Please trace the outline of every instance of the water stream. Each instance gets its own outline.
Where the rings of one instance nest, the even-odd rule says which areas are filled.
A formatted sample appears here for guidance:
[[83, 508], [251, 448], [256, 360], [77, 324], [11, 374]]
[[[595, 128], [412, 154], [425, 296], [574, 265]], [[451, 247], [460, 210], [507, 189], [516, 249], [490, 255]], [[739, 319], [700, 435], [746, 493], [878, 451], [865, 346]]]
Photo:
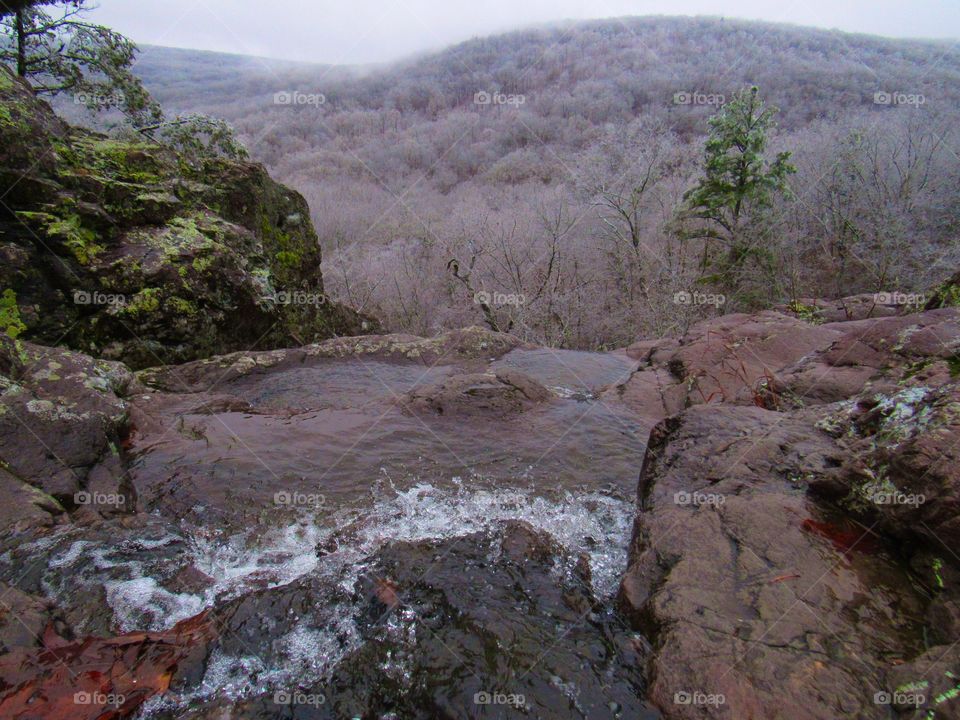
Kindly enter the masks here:
[[490, 366], [521, 370], [552, 390], [554, 401], [507, 416], [427, 416], [407, 412], [396, 402], [403, 393], [458, 371], [450, 366], [427, 369], [421, 364], [347, 359], [248, 375], [215, 388], [250, 403], [252, 412], [190, 412], [189, 403], [166, 415], [144, 398], [143, 407], [159, 421], [138, 431], [132, 449], [132, 478], [143, 514], [86, 527], [68, 527], [0, 557], [0, 576], [12, 576], [31, 557], [48, 560], [29, 569], [20, 585], [56, 599], [79, 632], [95, 635], [168, 628], [209, 608], [219, 635], [193, 664], [179, 671], [169, 691], [140, 708], [140, 718], [301, 718], [656, 717], [642, 702], [644, 641], [616, 616], [613, 600], [626, 563], [636, 484], [649, 424], [622, 406], [598, 398], [600, 388], [627, 379], [634, 365], [621, 355], [515, 350]]

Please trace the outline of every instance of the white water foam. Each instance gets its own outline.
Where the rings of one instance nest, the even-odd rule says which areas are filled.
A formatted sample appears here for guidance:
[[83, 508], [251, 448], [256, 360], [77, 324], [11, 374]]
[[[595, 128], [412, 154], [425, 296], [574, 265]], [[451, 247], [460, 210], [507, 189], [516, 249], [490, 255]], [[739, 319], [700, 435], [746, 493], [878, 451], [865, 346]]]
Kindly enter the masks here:
[[[282, 534], [262, 537], [258, 548], [251, 550], [246, 536], [234, 536], [222, 542], [207, 540], [193, 542], [194, 564], [216, 580], [217, 594], [227, 588], [229, 595], [239, 594], [249, 580], [273, 572], [272, 586], [290, 582], [311, 571], [348, 594], [381, 549], [394, 543], [449, 539], [492, 530], [509, 520], [520, 520], [548, 533], [574, 556], [585, 552], [590, 560], [595, 590], [602, 598], [612, 595], [626, 566], [626, 552], [633, 515], [633, 504], [598, 492], [574, 493], [566, 491], [553, 500], [536, 494], [531, 490], [505, 489], [468, 489], [458, 477], [453, 488], [438, 488], [424, 482], [404, 490], [391, 489], [389, 498], [375, 502], [368, 511], [350, 510], [328, 519], [329, 527], [310, 530], [302, 524]], [[285, 683], [309, 684], [327, 675], [349, 653], [361, 644], [355, 621], [356, 607], [334, 603], [310, 624], [303, 620], [272, 644], [283, 662], [247, 674], [247, 685], [236, 680], [261, 661], [256, 657], [218, 655], [196, 696], [201, 699], [219, 694], [235, 697], [267, 687], [282, 688]], [[315, 545], [331, 537], [333, 527], [339, 528], [337, 549], [317, 560]]]
[[160, 586], [154, 578], [147, 576], [140, 576], [129, 580], [117, 581], [109, 581], [105, 583], [106, 598], [121, 628], [127, 631], [146, 625], [147, 629], [159, 630], [200, 613], [206, 606], [205, 599], [201, 596], [185, 593], [173, 593]]
[[468, 489], [460, 478], [454, 478], [454, 489], [437, 488], [424, 482], [405, 490], [396, 490], [393, 498], [377, 503], [365, 517], [357, 537], [359, 549], [369, 556], [388, 543], [446, 539], [492, 530], [506, 521], [521, 520], [549, 534], [574, 556], [586, 552], [590, 562], [595, 592], [600, 596], [608, 596], [615, 591], [621, 575], [626, 568], [626, 556], [634, 508], [632, 503], [597, 492], [576, 493], [564, 491], [554, 498], [545, 497], [527, 489]]
[[[492, 530], [506, 521], [519, 520], [551, 535], [573, 555], [588, 554], [596, 594], [602, 598], [612, 594], [626, 565], [626, 553], [633, 513], [633, 503], [598, 492], [559, 492], [549, 498], [530, 489], [475, 487], [479, 481], [454, 478], [453, 487], [441, 488], [421, 482], [405, 489], [383, 488], [378, 493], [382, 498], [367, 509], [356, 507], [326, 518], [303, 515], [297, 523], [264, 532], [221, 536], [197, 529], [181, 528], [182, 535], [171, 533], [113, 543], [83, 539], [74, 541], [62, 551], [52, 553], [47, 567], [58, 581], [45, 583], [53, 595], [77, 589], [77, 585], [102, 584], [117, 627], [124, 631], [166, 629], [214, 605], [242, 595], [251, 590], [282, 586], [315, 571], [349, 593], [364, 567], [380, 549], [392, 543], [447, 539]], [[170, 577], [172, 562], [196, 568], [210, 578], [207, 587], [190, 592], [174, 592], [163, 587], [162, 577]], [[183, 544], [186, 552], [152, 559], [150, 549], [162, 549], [173, 543]], [[318, 561], [316, 546], [336, 534], [338, 548]], [[71, 574], [80, 567], [83, 580]]]
[[[222, 536], [209, 528], [192, 528], [119, 541], [75, 539], [49, 559], [49, 572], [72, 580], [45, 583], [55, 595], [76, 590], [79, 574], [85, 583], [102, 585], [116, 625], [123, 630], [163, 630], [208, 608], [252, 591], [285, 585], [313, 573], [320, 585], [330, 588], [329, 601], [273, 642], [273, 658], [266, 662], [255, 653], [233, 656], [215, 650], [202, 683], [188, 696], [149, 703], [140, 716], [147, 717], [158, 709], [222, 695], [232, 697], [319, 681], [360, 644], [356, 621], [357, 608], [344, 601], [381, 549], [395, 543], [450, 539], [498, 529], [505, 521], [523, 521], [553, 537], [573, 558], [584, 552], [590, 561], [595, 593], [603, 599], [613, 595], [627, 562], [627, 549], [634, 510], [633, 503], [601, 492], [537, 491], [531, 488], [485, 487], [481, 478], [453, 479], [453, 486], [439, 487], [421, 482], [405, 488], [379, 487], [372, 505], [351, 507], [333, 515], [305, 514], [288, 526]], [[193, 592], [173, 592], [162, 581], [189, 565], [209, 577], [208, 586]], [[331, 551], [318, 559], [316, 548], [332, 538]]]

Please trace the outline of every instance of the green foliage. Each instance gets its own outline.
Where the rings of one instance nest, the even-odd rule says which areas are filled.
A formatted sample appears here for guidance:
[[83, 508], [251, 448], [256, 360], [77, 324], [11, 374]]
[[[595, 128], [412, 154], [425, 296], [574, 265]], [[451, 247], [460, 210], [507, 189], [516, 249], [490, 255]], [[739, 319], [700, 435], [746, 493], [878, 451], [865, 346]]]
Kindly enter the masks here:
[[[711, 271], [707, 278], [730, 290], [745, 290], [738, 281], [743, 269], [751, 266], [762, 268], [771, 260], [768, 248], [764, 243], [766, 214], [778, 195], [787, 192], [786, 178], [797, 170], [789, 162], [790, 152], [781, 152], [770, 162], [766, 156], [768, 136], [773, 127], [777, 109], [765, 105], [756, 86], [741, 91], [709, 121], [710, 131], [705, 146], [703, 177], [684, 196], [685, 204], [680, 212], [681, 226], [680, 235], [685, 239], [700, 239], [704, 241], [701, 270]], [[724, 251], [718, 255], [715, 246], [720, 246]]]
[[245, 160], [249, 157], [247, 150], [237, 138], [233, 129], [226, 121], [200, 114], [191, 114], [164, 121], [154, 126], [140, 130], [150, 138], [176, 149], [188, 163], [195, 166], [200, 165], [206, 158], [219, 157], [235, 160]]
[[935, 289], [931, 300], [928, 307], [934, 309], [948, 307], [960, 307], [960, 276], [955, 275]]
[[152, 99], [132, 70], [137, 51], [136, 44], [109, 28], [84, 21], [83, 16], [87, 9], [87, 0], [61, 0], [48, 4], [59, 7], [55, 12], [37, 6], [23, 9], [0, 20], [0, 61], [10, 66], [19, 76], [29, 79], [38, 93], [51, 94], [71, 93], [77, 102], [96, 112], [118, 107], [136, 125], [154, 122], [161, 117], [159, 105]]
[[[133, 71], [138, 49], [132, 41], [111, 29], [85, 21], [83, 17], [88, 8], [86, 0], [56, 0], [19, 10], [0, 19], [0, 62], [7, 64], [16, 74], [29, 80], [37, 93], [46, 94], [71, 94], [76, 102], [95, 112], [118, 109], [124, 113], [133, 131], [182, 152], [189, 163], [198, 164], [204, 157], [217, 156], [233, 159], [246, 159], [247, 153], [225, 121], [198, 114], [167, 118]], [[59, 6], [59, 12], [48, 12], [39, 6]]]
[[735, 230], [739, 219], [749, 207], [769, 207], [776, 192], [785, 190], [787, 176], [796, 170], [789, 162], [790, 152], [779, 153], [772, 163], [768, 163], [764, 155], [777, 108], [767, 107], [760, 98], [757, 87], [741, 91], [710, 120], [710, 134], [705, 146], [704, 177], [684, 196], [695, 216], [712, 222], [731, 233]]
[[11, 289], [5, 289], [0, 297], [0, 328], [6, 335], [15, 340], [27, 329], [26, 325], [22, 322], [20, 315], [15, 292]]

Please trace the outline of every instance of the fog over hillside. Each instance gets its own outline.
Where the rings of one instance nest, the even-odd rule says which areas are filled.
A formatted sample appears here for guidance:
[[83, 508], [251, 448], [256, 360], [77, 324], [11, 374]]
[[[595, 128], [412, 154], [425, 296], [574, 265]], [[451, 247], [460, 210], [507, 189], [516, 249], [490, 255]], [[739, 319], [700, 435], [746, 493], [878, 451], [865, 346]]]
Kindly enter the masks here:
[[469, 40], [553, 22], [602, 20], [615, 21], [630, 17], [662, 14], [680, 17], [725, 17], [902, 38], [960, 39], [960, 7], [948, 0], [915, 0], [909, 4], [899, 0], [806, 0], [801, 3], [772, 3], [767, 0], [533, 0], [487, 0], [481, 4], [470, 0], [405, 0], [399, 4], [377, 0], [355, 0], [348, 4], [328, 2], [305, 3], [294, 0], [274, 0], [267, 14], [259, 0], [167, 0], [163, 5], [137, 0], [99, 0], [91, 18], [116, 29], [141, 43], [324, 63], [349, 64], [396, 61], [416, 53], [433, 52]]
[[[944, 42], [894, 40], [787, 26], [714, 19], [632, 18], [563, 24], [478, 39], [390, 66], [331, 67], [154, 47], [146, 48], [136, 68], [151, 91], [168, 107], [222, 116], [234, 125], [256, 159], [307, 196], [324, 249], [326, 272], [340, 297], [382, 316], [394, 328], [426, 333], [482, 319], [470, 290], [538, 296], [532, 305], [501, 308], [503, 324], [540, 341], [581, 348], [625, 340], [642, 331], [668, 331], [677, 322], [673, 294], [693, 284], [690, 267], [669, 227], [684, 193], [695, 180], [709, 117], [740, 89], [756, 84], [766, 102], [779, 108], [772, 148], [792, 151], [799, 172], [789, 180], [794, 196], [777, 204], [775, 281], [764, 277], [757, 301], [781, 301], [790, 296], [919, 287], [944, 274], [951, 265], [936, 263], [957, 223], [957, 117], [960, 106], [960, 50]], [[622, 205], [639, 179], [651, 172], [655, 180], [624, 218]], [[849, 222], [856, 222], [849, 244], [838, 249], [829, 226]], [[468, 288], [447, 270], [451, 259], [476, 268]], [[638, 242], [623, 242], [621, 223]], [[508, 270], [513, 261], [523, 266], [522, 277]], [[636, 289], [658, 287], [654, 296]]]

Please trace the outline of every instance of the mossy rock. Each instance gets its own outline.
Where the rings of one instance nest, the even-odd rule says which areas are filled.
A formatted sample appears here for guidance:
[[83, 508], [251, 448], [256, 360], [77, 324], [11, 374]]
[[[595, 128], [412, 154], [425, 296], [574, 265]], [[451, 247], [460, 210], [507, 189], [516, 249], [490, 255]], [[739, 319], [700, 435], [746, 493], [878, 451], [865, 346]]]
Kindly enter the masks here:
[[[285, 347], [378, 328], [376, 323], [341, 306], [326, 302], [320, 268], [321, 252], [304, 197], [272, 180], [261, 164], [220, 159], [188, 164], [171, 149], [147, 141], [118, 139], [67, 126], [17, 78], [0, 68], [0, 181], [9, 173], [10, 184], [21, 178], [5, 202], [15, 214], [5, 222], [1, 250], [12, 262], [0, 269], [0, 286], [15, 293], [26, 340], [66, 344], [88, 353], [124, 361], [136, 367], [182, 362], [233, 351]], [[323, 298], [323, 302], [296, 304], [277, 302], [277, 293]]]
[[933, 291], [924, 309], [929, 310], [937, 309], [947, 307], [960, 307], [960, 272], [957, 272]]

